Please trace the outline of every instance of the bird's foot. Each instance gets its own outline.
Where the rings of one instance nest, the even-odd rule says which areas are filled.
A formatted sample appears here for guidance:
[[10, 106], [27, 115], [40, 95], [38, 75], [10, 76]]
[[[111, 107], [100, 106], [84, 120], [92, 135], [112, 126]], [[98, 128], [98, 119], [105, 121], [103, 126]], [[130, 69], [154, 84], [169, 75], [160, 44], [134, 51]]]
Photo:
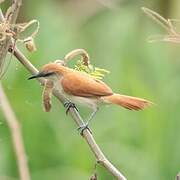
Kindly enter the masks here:
[[66, 109], [66, 115], [67, 115], [71, 107], [72, 108], [73, 108], [77, 110], [78, 112], [78, 109], [74, 103], [70, 102], [66, 102], [65, 101], [64, 106]]
[[84, 130], [87, 129], [92, 135], [92, 132], [88, 125], [88, 123], [85, 124], [81, 126], [77, 129], [79, 131], [80, 135], [83, 135]]

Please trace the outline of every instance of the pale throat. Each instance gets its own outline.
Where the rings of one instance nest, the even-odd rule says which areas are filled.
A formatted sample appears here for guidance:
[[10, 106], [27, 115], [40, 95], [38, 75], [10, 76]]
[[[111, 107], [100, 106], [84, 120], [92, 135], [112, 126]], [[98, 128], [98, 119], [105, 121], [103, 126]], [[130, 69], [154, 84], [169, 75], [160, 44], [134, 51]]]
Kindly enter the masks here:
[[63, 91], [64, 91], [62, 86], [61, 83], [61, 82], [63, 78], [63, 76], [59, 74], [56, 73], [52, 75], [47, 78], [48, 79], [52, 81], [53, 81], [54, 87], [53, 88], [57, 90], [61, 93], [63, 93]]

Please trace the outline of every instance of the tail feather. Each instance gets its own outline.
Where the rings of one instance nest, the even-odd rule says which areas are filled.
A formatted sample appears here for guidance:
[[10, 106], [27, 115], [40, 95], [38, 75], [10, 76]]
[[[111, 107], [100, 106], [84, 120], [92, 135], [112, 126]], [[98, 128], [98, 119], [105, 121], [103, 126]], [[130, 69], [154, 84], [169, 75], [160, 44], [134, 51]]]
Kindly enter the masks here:
[[139, 98], [130, 96], [122, 95], [118, 94], [114, 94], [112, 95], [103, 97], [103, 98], [106, 103], [110, 103], [119, 105], [127, 109], [132, 110], [141, 110], [151, 105], [152, 104], [151, 102], [144, 99]]

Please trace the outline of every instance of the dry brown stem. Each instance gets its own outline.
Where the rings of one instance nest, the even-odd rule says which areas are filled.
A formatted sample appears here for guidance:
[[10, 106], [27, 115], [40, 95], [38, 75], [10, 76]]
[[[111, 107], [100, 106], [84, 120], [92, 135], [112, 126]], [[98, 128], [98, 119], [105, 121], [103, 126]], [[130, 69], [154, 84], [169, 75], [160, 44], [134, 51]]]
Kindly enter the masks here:
[[88, 66], [90, 64], [90, 60], [88, 59], [90, 59], [88, 53], [83, 49], [76, 49], [70, 52], [64, 57], [64, 61], [65, 63], [77, 56], [80, 55], [82, 56], [82, 60], [84, 63], [84, 65]]
[[21, 180], [30, 180], [30, 176], [28, 166], [27, 167], [26, 155], [24, 147], [23, 142], [20, 125], [19, 124], [18, 120], [17, 120], [12, 108], [1, 85], [0, 83], [0, 102], [2, 111], [6, 119], [6, 121], [11, 133], [13, 142], [13, 146], [16, 154], [17, 162], [18, 166], [17, 166], [19, 171], [20, 177]]
[[[8, 25], [9, 23], [14, 24], [16, 21], [19, 11], [22, 1], [23, 0], [13, 0], [12, 3], [12, 4], [7, 11], [6, 14], [5, 18], [4, 19], [1, 9], [0, 12], [0, 23], [4, 22], [5, 21], [6, 21]], [[3, 71], [4, 60], [8, 51], [9, 46], [11, 42], [11, 37], [8, 37], [8, 36], [4, 39], [6, 40], [0, 41], [0, 72]]]
[[176, 176], [176, 180], [180, 180], [180, 173]]
[[178, 32], [177, 32], [176, 28], [173, 23], [174, 22], [178, 21], [176, 20], [170, 19], [166, 19], [156, 12], [144, 7], [142, 7], [142, 9], [146, 15], [153, 19], [154, 21], [166, 30], [167, 34], [163, 35], [159, 35], [153, 36], [149, 38], [149, 42], [155, 42], [160, 41], [169, 42], [180, 43], [180, 33]]

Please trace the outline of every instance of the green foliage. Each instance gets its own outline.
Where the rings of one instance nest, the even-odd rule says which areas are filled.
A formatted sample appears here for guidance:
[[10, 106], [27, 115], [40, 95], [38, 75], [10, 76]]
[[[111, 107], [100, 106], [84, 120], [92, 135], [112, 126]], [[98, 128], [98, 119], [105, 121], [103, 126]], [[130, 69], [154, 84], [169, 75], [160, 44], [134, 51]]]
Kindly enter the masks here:
[[88, 74], [96, 78], [97, 79], [103, 79], [105, 75], [110, 73], [111, 72], [105, 69], [103, 69], [96, 67], [92, 66], [94, 65], [89, 64], [88, 66], [84, 65], [83, 61], [82, 60], [78, 60], [75, 65], [75, 70], [76, 70], [87, 73]]

